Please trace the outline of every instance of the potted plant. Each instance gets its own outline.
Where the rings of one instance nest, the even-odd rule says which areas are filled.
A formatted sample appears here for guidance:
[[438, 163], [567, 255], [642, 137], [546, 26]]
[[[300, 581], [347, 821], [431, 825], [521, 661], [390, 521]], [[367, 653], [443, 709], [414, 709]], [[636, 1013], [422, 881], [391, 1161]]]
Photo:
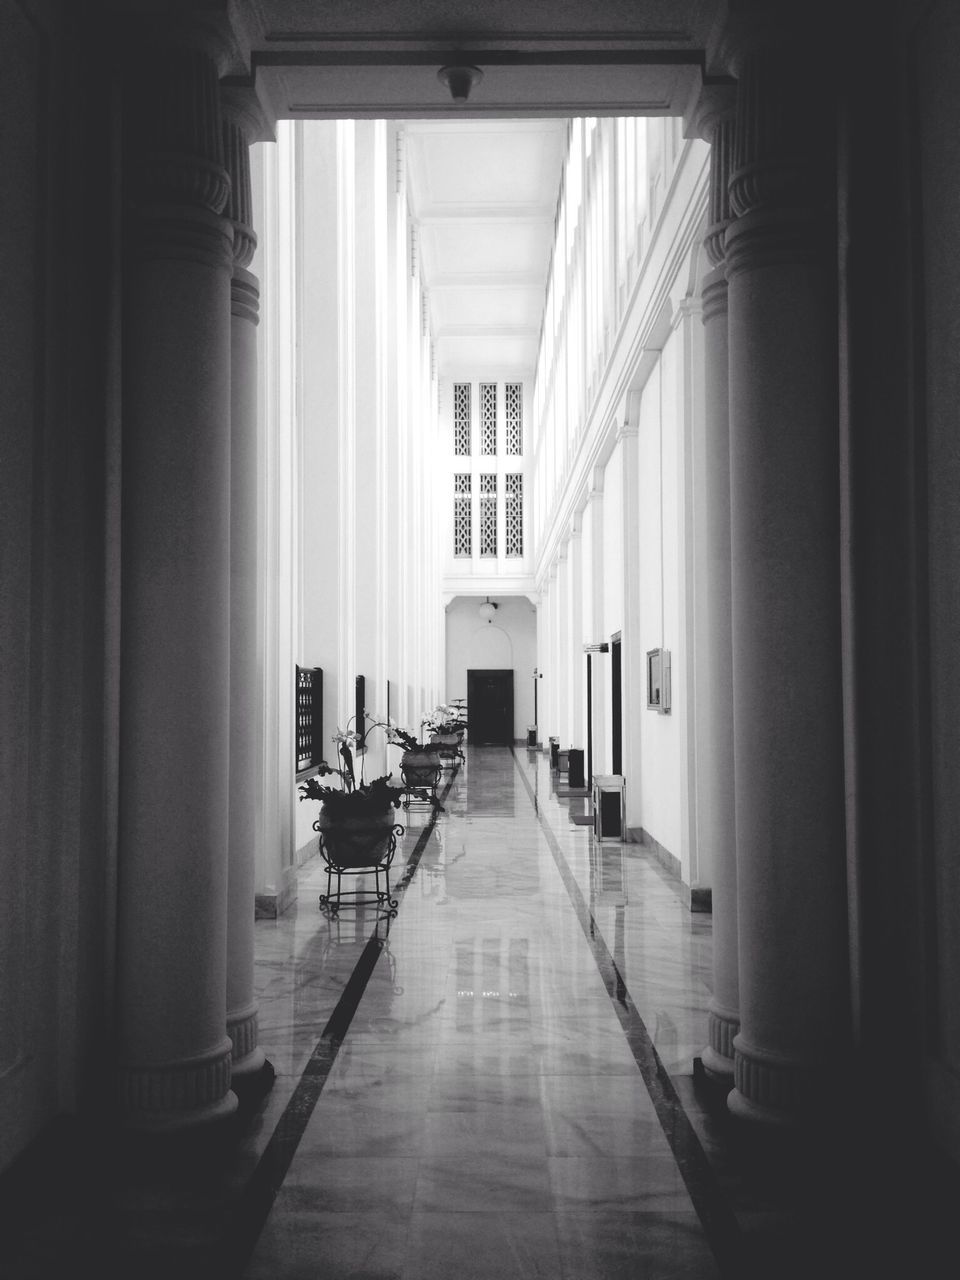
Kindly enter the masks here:
[[457, 709], [450, 705], [440, 703], [424, 720], [423, 724], [431, 730], [431, 742], [436, 746], [443, 763], [455, 763], [457, 759], [464, 760], [461, 745], [465, 725], [458, 717]]
[[[442, 768], [442, 761], [435, 743], [421, 741], [409, 732], [394, 725], [385, 725], [388, 741], [402, 748], [400, 767], [402, 779], [413, 795], [420, 790], [428, 790], [430, 802], [440, 808], [436, 792]], [[409, 808], [409, 795], [404, 804]]]
[[[345, 895], [355, 902], [387, 903], [395, 910], [398, 902], [390, 896], [389, 871], [396, 849], [397, 839], [405, 829], [394, 821], [394, 810], [399, 807], [409, 790], [408, 786], [392, 782], [392, 773], [369, 781], [364, 781], [362, 764], [359, 781], [355, 773], [354, 753], [360, 738], [347, 724], [347, 730], [338, 730], [334, 739], [343, 767], [335, 768], [321, 760], [316, 775], [305, 780], [299, 787], [300, 799], [320, 800], [321, 811], [313, 826], [319, 837], [320, 852], [327, 867], [327, 893], [319, 898], [322, 906], [328, 904], [336, 912], [344, 895], [341, 882], [342, 875], [374, 871], [376, 890], [371, 895], [359, 891]], [[337, 878], [336, 893], [332, 892], [332, 876]], [[320, 781], [326, 778], [337, 778], [337, 783]], [[381, 875], [385, 886], [381, 889]]]

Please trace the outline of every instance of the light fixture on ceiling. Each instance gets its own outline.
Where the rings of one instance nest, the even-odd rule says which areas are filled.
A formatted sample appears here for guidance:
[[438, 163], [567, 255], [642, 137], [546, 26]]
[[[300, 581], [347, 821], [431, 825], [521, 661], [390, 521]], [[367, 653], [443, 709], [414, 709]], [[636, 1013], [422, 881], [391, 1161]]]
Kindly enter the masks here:
[[477, 67], [470, 65], [447, 65], [440, 68], [437, 74], [438, 79], [448, 88], [455, 103], [461, 104], [466, 102], [474, 85], [483, 79], [483, 72]]
[[482, 620], [488, 623], [491, 623], [499, 606], [487, 597], [484, 603], [479, 606], [478, 612]]

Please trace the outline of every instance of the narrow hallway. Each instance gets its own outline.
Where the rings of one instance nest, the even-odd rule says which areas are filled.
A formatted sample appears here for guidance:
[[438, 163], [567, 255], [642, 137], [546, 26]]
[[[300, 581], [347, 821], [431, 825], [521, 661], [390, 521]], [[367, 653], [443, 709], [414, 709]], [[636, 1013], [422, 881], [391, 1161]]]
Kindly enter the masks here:
[[285, 1106], [283, 1121], [260, 1166], [273, 1172], [253, 1181], [240, 1216], [250, 1236], [266, 1220], [244, 1275], [249, 1280], [302, 1277], [474, 1277], [713, 1276], [737, 1229], [667, 1073], [686, 1075], [705, 1040], [710, 959], [710, 917], [690, 915], [656, 863], [630, 846], [594, 842], [581, 797], [566, 798], [543, 755], [532, 751], [472, 747], [466, 765], [449, 782], [442, 814], [431, 830], [425, 815], [408, 814], [401, 901], [396, 919], [376, 921], [372, 912], [345, 908], [340, 919], [326, 919], [315, 905], [322, 871], [305, 867], [296, 919], [259, 925], [261, 1038], [280, 1074], [269, 1109]]

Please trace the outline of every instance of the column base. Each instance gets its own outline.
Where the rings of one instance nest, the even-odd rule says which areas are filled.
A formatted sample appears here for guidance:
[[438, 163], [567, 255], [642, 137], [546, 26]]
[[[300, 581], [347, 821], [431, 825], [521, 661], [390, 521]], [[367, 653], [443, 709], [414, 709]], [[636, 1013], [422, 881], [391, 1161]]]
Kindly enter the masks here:
[[739, 1018], [723, 1010], [711, 1003], [708, 1012], [708, 1026], [709, 1044], [703, 1051], [701, 1056], [702, 1064], [708, 1076], [718, 1082], [729, 1086], [734, 1083], [735, 1069], [734, 1039], [739, 1031]]
[[827, 1096], [822, 1075], [812, 1064], [800, 1062], [748, 1044], [739, 1033], [734, 1040], [735, 1085], [727, 1099], [728, 1108], [737, 1118], [770, 1128], [796, 1130], [826, 1115]]
[[710, 1045], [703, 1049], [701, 1056], [702, 1065], [707, 1076], [716, 1083], [727, 1085], [732, 1085], [735, 1077], [734, 1060], [723, 1057], [714, 1050]]
[[121, 1068], [119, 1082], [121, 1123], [129, 1130], [153, 1134], [174, 1133], [214, 1126], [230, 1118], [238, 1109], [238, 1098], [231, 1088], [231, 1042], [226, 1038], [215, 1050], [192, 1058], [151, 1066]]

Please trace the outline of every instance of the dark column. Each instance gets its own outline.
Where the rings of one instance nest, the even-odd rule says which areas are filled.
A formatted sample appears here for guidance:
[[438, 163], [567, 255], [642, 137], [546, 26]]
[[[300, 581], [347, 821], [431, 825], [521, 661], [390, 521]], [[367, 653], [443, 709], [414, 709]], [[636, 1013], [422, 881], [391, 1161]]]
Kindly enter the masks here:
[[131, 72], [126, 102], [127, 245], [123, 323], [122, 646], [121, 657], [118, 983], [121, 1112], [129, 1126], [154, 1130], [178, 1129], [224, 1118], [238, 1105], [231, 1088], [231, 1043], [225, 1032], [229, 721], [230, 449], [230, 286], [234, 228], [222, 215], [231, 185], [224, 164], [217, 70], [212, 49], [185, 45], [149, 48]]
[[704, 504], [709, 561], [705, 578], [704, 598], [697, 619], [707, 678], [698, 693], [702, 739], [699, 753], [701, 834], [707, 845], [703, 853], [711, 869], [714, 985], [709, 1004], [709, 1043], [701, 1055], [705, 1069], [713, 1076], [732, 1084], [734, 1072], [733, 1039], [739, 1029], [738, 937], [733, 724], [734, 720], [731, 600], [730, 527], [730, 450], [727, 299], [724, 247], [730, 217], [728, 187], [733, 136], [733, 90], [704, 92], [697, 131], [711, 143], [709, 224], [703, 245], [713, 268], [705, 278], [702, 289], [705, 357], [705, 414]]
[[257, 454], [257, 327], [259, 316], [259, 280], [248, 270], [257, 243], [252, 225], [249, 148], [252, 140], [262, 135], [263, 127], [252, 103], [238, 93], [228, 92], [223, 97], [225, 157], [231, 180], [231, 193], [226, 212], [233, 225], [233, 268], [231, 286], [230, 721], [230, 752], [226, 1026], [232, 1045], [232, 1077], [234, 1090], [256, 1092], [272, 1084], [274, 1074], [259, 1045], [254, 979], [255, 853], [259, 790], [263, 784], [260, 750], [262, 684], [257, 661], [257, 563], [258, 503]]
[[799, 65], [785, 45], [782, 51], [750, 50], [735, 62], [739, 88], [729, 193], [733, 218], [725, 235], [729, 343], [733, 680], [739, 950], [740, 1030], [734, 1041], [736, 1084], [728, 1103], [739, 1117], [790, 1124], [819, 1113], [844, 1086], [850, 1050], [841, 690], [838, 382], [834, 112], [829, 68]]

